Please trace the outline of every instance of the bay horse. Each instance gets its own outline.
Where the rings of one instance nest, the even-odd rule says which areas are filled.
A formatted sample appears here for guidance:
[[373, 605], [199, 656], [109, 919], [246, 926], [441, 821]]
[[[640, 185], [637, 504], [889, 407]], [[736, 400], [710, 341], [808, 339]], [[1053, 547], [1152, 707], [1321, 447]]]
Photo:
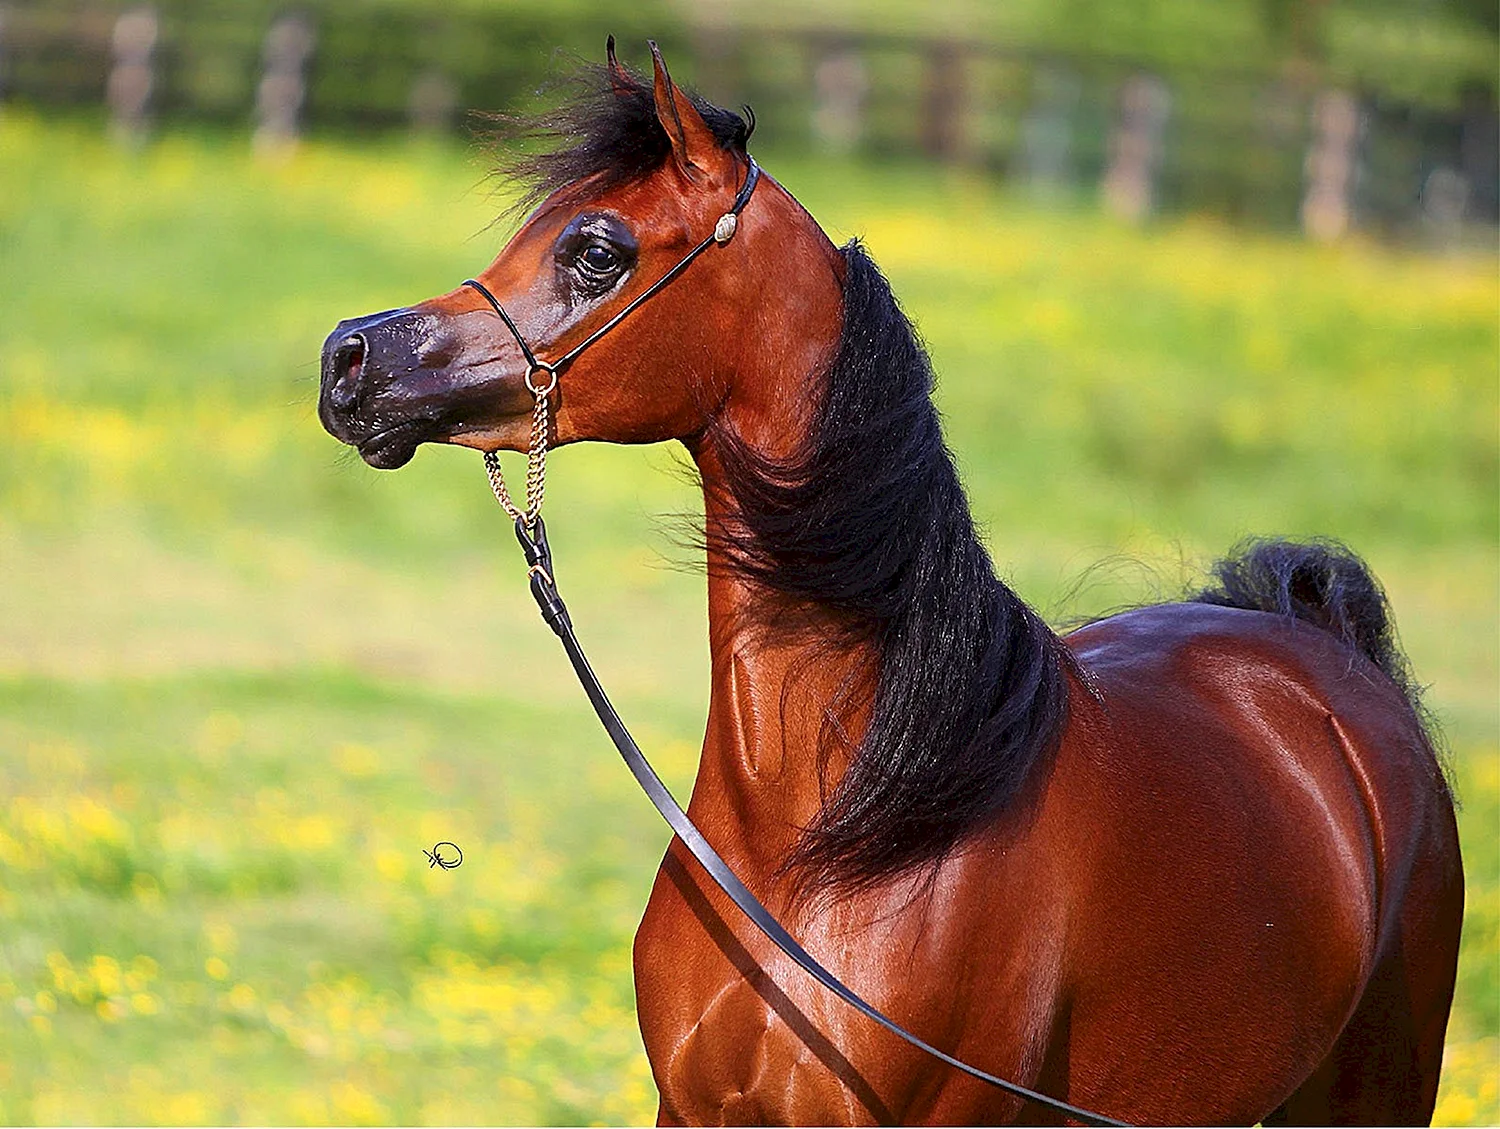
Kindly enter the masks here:
[[[1059, 636], [997, 577], [977, 534], [931, 400], [932, 367], [884, 278], [858, 241], [840, 248], [769, 174], [720, 240], [731, 199], [753, 186], [749, 120], [675, 86], [654, 46], [650, 79], [619, 65], [611, 44], [606, 65], [584, 70], [579, 96], [529, 124], [556, 144], [513, 159], [509, 170], [532, 184], [531, 215], [473, 286], [339, 325], [324, 345], [319, 414], [326, 428], [377, 468], [401, 467], [425, 441], [524, 451], [539, 419], [543, 449], [577, 442], [682, 443], [702, 477], [712, 696], [689, 814], [744, 882], [831, 971], [903, 1026], [975, 1066], [1111, 1117], [1146, 1123], [1423, 1123], [1432, 1115], [1455, 974], [1464, 889], [1452, 800], [1380, 587], [1361, 561], [1336, 543], [1257, 542], [1219, 563], [1211, 586], [1182, 602], [1138, 608]], [[938, 1064], [835, 1000], [750, 927], [674, 838], [655, 881], [633, 948], [640, 1027], [660, 1096], [661, 1123], [809, 1124], [1055, 1122], [1059, 1116]]]

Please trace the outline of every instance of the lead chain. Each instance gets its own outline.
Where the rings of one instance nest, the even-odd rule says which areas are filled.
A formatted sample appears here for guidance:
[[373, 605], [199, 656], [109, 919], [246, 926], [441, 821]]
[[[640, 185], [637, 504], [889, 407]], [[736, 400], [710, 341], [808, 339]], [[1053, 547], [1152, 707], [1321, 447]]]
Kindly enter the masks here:
[[[521, 522], [528, 531], [533, 529], [543, 503], [547, 446], [549, 386], [541, 389], [532, 388], [535, 398], [525, 480], [526, 506], [524, 512], [513, 502], [505, 482], [497, 451], [485, 451], [483, 458], [491, 488], [500, 505], [514, 521]], [[528, 378], [528, 387], [532, 387]]]

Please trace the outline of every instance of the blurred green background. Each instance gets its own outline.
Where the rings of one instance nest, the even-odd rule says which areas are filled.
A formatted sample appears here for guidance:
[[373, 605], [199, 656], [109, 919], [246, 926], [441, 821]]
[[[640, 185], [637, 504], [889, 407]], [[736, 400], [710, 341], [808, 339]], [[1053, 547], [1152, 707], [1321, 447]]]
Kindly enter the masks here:
[[[162, 100], [152, 129], [124, 145], [112, 140], [94, 99], [17, 94], [0, 109], [0, 1123], [609, 1123], [650, 1121], [656, 1101], [634, 1024], [628, 945], [667, 836], [608, 746], [526, 593], [514, 543], [472, 452], [432, 447], [395, 475], [368, 470], [322, 432], [314, 413], [319, 343], [336, 320], [440, 293], [486, 264], [505, 241], [483, 153], [445, 130], [405, 131], [405, 105], [363, 119], [307, 102], [311, 137], [257, 157], [242, 109], [220, 116]], [[1500, 1121], [1500, 283], [1491, 228], [1434, 244], [1423, 221], [1361, 225], [1329, 244], [1297, 235], [1295, 198], [1278, 220], [1184, 188], [1143, 225], [1110, 217], [1088, 181], [1044, 202], [997, 164], [924, 151], [919, 134], [879, 125], [874, 94], [865, 139], [838, 155], [806, 133], [806, 102], [765, 106], [758, 155], [838, 239], [863, 236], [932, 348], [951, 440], [1000, 571], [1055, 622], [1180, 592], [1245, 533], [1340, 536], [1365, 555], [1390, 592], [1403, 637], [1451, 745], [1469, 885], [1463, 957], [1437, 1121], [1449, 1125]], [[680, 796], [690, 788], [707, 696], [703, 594], [663, 516], [698, 506], [672, 450], [578, 447], [552, 459], [548, 510], [570, 606], [620, 710]], [[1377, 5], [1320, 5], [1316, 36], [1289, 3], [1281, 39], [1273, 5], [1249, 6], [1243, 65], [1351, 82], [1407, 73], [1411, 104], [1462, 106], [1462, 71], [1432, 58], [1488, 58], [1487, 24], [1463, 5], [1428, 5], [1421, 48], [1351, 63], [1348, 28], [1407, 18]], [[700, 69], [716, 33], [753, 26], [737, 6], [712, 5], [697, 23], [666, 6], [618, 14], [622, 37], [653, 17], [682, 74]], [[999, 6], [952, 10], [984, 37], [1089, 54], [1085, 5], [1066, 21]], [[1133, 50], [1202, 67], [1203, 34], [1144, 3]], [[557, 66], [539, 44], [552, 26], [528, 8], [539, 32], [497, 53], [532, 88]], [[896, 5], [820, 8], [818, 25], [904, 34]], [[117, 10], [53, 5], [16, 9], [65, 29]], [[794, 6], [757, 5], [758, 18], [790, 34], [818, 23]], [[433, 870], [422, 853], [440, 838], [463, 846], [463, 867]], [[591, 33], [618, 13], [581, 5], [557, 19]], [[523, 105], [529, 95], [495, 81], [494, 98], [460, 105]], [[13, 93], [37, 54], [10, 62]], [[362, 6], [403, 19], [422, 5]], [[253, 50], [262, 31], [225, 21]]]

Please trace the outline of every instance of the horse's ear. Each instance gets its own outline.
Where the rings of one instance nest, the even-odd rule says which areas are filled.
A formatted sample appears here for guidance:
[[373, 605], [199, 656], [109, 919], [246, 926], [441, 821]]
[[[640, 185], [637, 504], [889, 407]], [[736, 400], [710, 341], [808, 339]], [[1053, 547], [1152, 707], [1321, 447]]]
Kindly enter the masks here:
[[617, 96], [623, 96], [628, 94], [633, 90], [633, 85], [618, 60], [615, 47], [616, 43], [615, 38], [611, 33], [607, 38], [606, 50], [607, 54], [607, 68], [612, 88]]
[[674, 157], [682, 171], [691, 176], [699, 172], [711, 172], [714, 159], [720, 152], [720, 148], [710, 128], [688, 98], [672, 81], [657, 44], [648, 40], [654, 63], [654, 95], [656, 115], [671, 142]]

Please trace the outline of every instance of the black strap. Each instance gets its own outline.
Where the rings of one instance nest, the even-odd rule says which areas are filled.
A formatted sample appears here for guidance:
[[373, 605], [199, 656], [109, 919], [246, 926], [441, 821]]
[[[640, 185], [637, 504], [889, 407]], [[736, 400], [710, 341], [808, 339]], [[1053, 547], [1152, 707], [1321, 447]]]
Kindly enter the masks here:
[[856, 994], [815, 959], [786, 930], [740, 880], [693, 823], [652, 768], [615, 711], [582, 650], [556, 586], [552, 558], [541, 517], [537, 517], [532, 534], [517, 520], [515, 530], [529, 566], [530, 589], [544, 620], [559, 637], [584, 690], [600, 720], [635, 779], [671, 828], [709, 875], [753, 924], [806, 972], [852, 1007], [914, 1046], [954, 1068], [1015, 1095], [1047, 1107], [1086, 1125], [1121, 1126], [1128, 1124], [1069, 1104], [980, 1070], [940, 1050], [902, 1028]]
[[[681, 260], [605, 323], [556, 361], [548, 363], [538, 362], [517, 326], [488, 288], [476, 279], [467, 279], [463, 283], [483, 296], [508, 327], [521, 349], [530, 372], [545, 369], [553, 373], [561, 373], [585, 350], [621, 323], [626, 317], [678, 277], [698, 257], [710, 247], [721, 241], [716, 233], [706, 237], [689, 251]], [[750, 199], [761, 175], [759, 165], [747, 155], [748, 166], [746, 177], [727, 214], [737, 218]]]

